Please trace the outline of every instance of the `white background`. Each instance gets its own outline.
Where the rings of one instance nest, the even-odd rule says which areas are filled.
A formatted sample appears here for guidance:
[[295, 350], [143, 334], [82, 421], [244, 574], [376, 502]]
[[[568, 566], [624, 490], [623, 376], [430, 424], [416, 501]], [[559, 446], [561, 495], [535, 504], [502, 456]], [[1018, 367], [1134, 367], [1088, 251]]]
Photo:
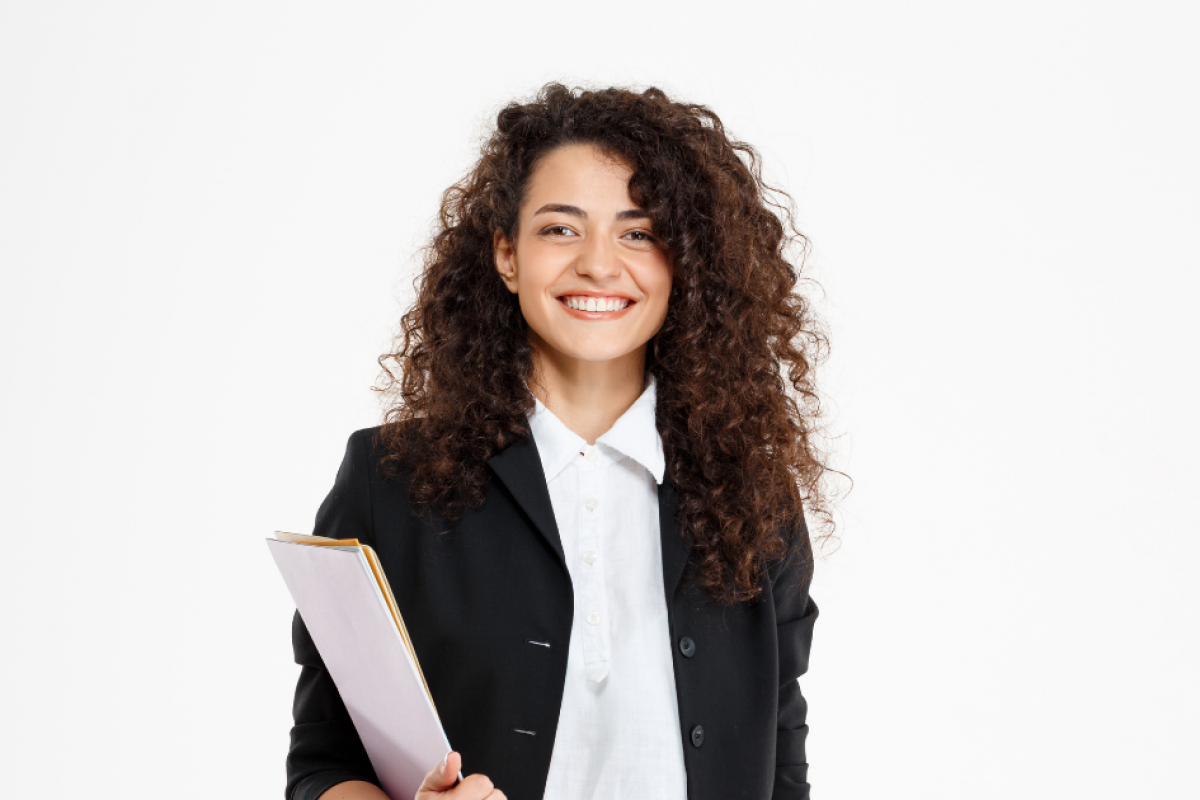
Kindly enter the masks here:
[[794, 194], [834, 351], [822, 378], [840, 465], [856, 482], [840, 513], [842, 547], [821, 562], [812, 594], [822, 607], [808, 676], [811, 778], [817, 798], [1181, 798], [1194, 781], [1200, 694], [1197, 508], [1198, 288], [1200, 18], [1193, 3], [1046, 2], [530, 3], [37, 2], [0, 4], [0, 329], [3, 333], [0, 606], [5, 797], [281, 797], [294, 677], [289, 638], [292, 603], [262, 541], [275, 529], [306, 531], [331, 484], [350, 432], [379, 422], [375, 365], [410, 298], [415, 252], [429, 231], [441, 191], [467, 170], [496, 111], [549, 81], [659, 86], [681, 99], [707, 104], [765, 156], [768, 177]]

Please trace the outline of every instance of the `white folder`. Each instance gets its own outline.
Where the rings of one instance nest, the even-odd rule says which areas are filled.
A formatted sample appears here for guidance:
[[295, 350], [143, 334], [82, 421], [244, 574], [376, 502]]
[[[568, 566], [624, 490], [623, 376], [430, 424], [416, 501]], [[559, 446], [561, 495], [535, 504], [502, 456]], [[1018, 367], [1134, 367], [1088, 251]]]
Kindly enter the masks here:
[[354, 539], [341, 540], [278, 532], [275, 539], [267, 539], [270, 552], [281, 572], [299, 612], [338, 689], [383, 788], [392, 800], [412, 800], [427, 773], [451, 750], [387, 580], [373, 550]]

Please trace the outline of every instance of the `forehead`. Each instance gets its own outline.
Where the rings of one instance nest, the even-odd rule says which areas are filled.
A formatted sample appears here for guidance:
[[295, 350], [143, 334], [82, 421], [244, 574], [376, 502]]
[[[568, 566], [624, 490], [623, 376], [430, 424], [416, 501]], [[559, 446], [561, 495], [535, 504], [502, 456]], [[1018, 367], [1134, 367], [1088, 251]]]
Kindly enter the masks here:
[[568, 203], [574, 205], [617, 206], [628, 207], [633, 205], [628, 195], [628, 183], [633, 171], [624, 161], [589, 144], [570, 144], [555, 149], [541, 158], [530, 177], [525, 205], [544, 202]]

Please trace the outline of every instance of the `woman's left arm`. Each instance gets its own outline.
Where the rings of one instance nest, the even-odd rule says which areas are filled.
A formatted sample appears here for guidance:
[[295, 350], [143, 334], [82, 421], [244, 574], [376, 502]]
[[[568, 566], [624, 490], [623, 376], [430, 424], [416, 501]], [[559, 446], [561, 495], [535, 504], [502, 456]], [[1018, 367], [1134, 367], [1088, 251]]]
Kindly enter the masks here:
[[798, 679], [807, 669], [814, 624], [818, 614], [818, 607], [809, 595], [813, 569], [808, 531], [803, 521], [796, 542], [787, 556], [771, 572], [776, 615], [780, 675], [776, 751], [776, 762], [773, 800], [810, 800], [810, 785], [807, 780], [807, 760], [805, 751], [807, 704], [800, 690]]

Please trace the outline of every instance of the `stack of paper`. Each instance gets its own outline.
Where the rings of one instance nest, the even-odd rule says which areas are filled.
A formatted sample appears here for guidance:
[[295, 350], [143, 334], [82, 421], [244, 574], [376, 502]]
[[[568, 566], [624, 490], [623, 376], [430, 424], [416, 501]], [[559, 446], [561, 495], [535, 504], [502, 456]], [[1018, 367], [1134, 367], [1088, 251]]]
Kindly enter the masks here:
[[276, 531], [275, 539], [267, 539], [270, 552], [281, 572], [299, 612], [340, 693], [385, 792], [394, 799], [414, 797], [426, 774], [451, 750], [390, 587], [373, 549], [355, 539], [338, 540]]

